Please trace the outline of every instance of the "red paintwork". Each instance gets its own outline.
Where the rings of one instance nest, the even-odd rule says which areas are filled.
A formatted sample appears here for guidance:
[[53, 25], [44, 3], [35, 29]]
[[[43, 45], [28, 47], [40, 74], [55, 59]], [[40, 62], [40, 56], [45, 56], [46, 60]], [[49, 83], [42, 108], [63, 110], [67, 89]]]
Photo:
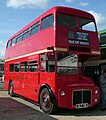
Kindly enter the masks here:
[[[5, 62], [5, 82], [4, 80], [5, 85], [5, 89], [8, 90], [8, 86], [10, 79], [12, 79], [14, 83], [14, 92], [32, 100], [38, 102], [39, 89], [45, 83], [49, 85], [53, 92], [58, 102], [58, 107], [63, 107], [72, 109], [76, 108], [72, 106], [72, 90], [84, 89], [88, 89], [92, 90], [92, 103], [91, 107], [95, 105], [94, 98], [95, 98], [99, 99], [100, 93], [96, 94], [95, 96], [94, 91], [97, 87], [98, 91], [100, 89], [96, 86], [95, 86], [91, 78], [84, 77], [83, 75], [57, 75], [56, 72], [51, 73], [45, 72], [41, 72], [40, 69], [40, 65], [39, 54], [35, 55], [33, 55]], [[6, 49], [6, 55], [5, 59], [7, 60], [13, 58], [30, 53], [46, 49], [51, 46], [55, 47], [64, 48], [69, 48], [68, 38], [67, 33], [67, 29], [60, 27], [55, 25], [53, 28], [53, 26], [44, 30], [42, 30], [36, 34], [19, 43], [18, 44]], [[86, 12], [79, 10], [70, 8], [62, 7], [54, 7], [46, 12], [38, 18], [33, 21], [17, 33], [10, 38], [9, 40], [16, 36], [23, 31], [31, 26], [38, 21], [41, 21], [41, 19], [50, 14], [54, 14], [55, 15], [55, 17], [57, 12], [66, 13], [78, 16], [80, 16], [93, 19], [95, 21], [93, 16], [90, 14]], [[23, 73], [25, 72], [17, 72], [19, 73], [13, 72], [9, 72], [9, 64], [15, 63], [19, 63], [23, 61], [30, 61], [32, 60], [38, 60], [39, 68], [39, 72], [35, 72], [33, 73], [29, 72]], [[96, 56], [91, 53], [91, 51], [99, 51], [99, 43], [97, 35], [97, 33], [89, 32], [91, 37], [90, 38], [90, 46], [88, 47], [90, 50], [89, 52], [73, 51], [74, 52], [78, 54], [79, 54], [79, 59], [80, 61], [94, 56]], [[66, 92], [66, 96], [60, 96], [60, 91], [63, 90]], [[75, 28], [74, 31], [80, 31], [82, 30], [76, 29]], [[87, 47], [80, 47], [82, 49], [84, 49]], [[73, 52], [70, 50], [68, 50], [68, 52]], [[68, 29], [69, 30], [73, 30], [74, 29]], [[79, 47], [77, 45], [74, 47]]]

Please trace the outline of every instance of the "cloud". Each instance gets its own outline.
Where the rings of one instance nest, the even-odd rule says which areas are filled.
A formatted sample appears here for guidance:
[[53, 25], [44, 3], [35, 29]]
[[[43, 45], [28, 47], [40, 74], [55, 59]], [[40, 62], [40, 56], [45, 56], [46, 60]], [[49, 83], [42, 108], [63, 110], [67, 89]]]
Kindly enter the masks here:
[[89, 3], [87, 2], [80, 2], [80, 6], [86, 7], [84, 6], [89, 6]]
[[64, 0], [66, 3], [73, 2], [75, 0]]
[[91, 10], [87, 12], [91, 13], [94, 17], [95, 17], [98, 29], [105, 29], [106, 23], [106, 18], [100, 13], [98, 13], [92, 10]]
[[1, 39], [0, 42], [0, 46], [4, 47], [5, 45], [5, 41], [4, 43]]
[[7, 0], [7, 7], [18, 8], [27, 8], [25, 7], [32, 8], [39, 7], [43, 9], [47, 7], [50, 0]]
[[0, 59], [3, 59], [5, 55], [5, 51], [4, 53], [5, 50], [0, 50]]

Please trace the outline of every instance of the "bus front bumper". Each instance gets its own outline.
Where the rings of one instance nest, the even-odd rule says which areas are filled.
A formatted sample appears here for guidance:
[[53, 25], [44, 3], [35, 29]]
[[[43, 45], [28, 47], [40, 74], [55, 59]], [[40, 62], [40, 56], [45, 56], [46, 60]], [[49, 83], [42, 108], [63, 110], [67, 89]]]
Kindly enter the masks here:
[[59, 88], [58, 95], [58, 107], [61, 107], [69, 109], [76, 109], [85, 108], [92, 107], [98, 104], [100, 99], [100, 94], [98, 91], [98, 94], [95, 94], [95, 90], [93, 86], [93, 88], [90, 87], [90, 88], [85, 87], [85, 88], [78, 87], [80, 88], [76, 87], [78, 88], [66, 87], [68, 88], [60, 89]]

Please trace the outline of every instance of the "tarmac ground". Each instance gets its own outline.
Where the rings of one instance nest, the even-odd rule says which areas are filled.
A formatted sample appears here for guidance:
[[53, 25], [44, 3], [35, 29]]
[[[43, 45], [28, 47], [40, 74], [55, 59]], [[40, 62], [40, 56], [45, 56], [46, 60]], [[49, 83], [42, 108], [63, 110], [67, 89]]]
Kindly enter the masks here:
[[10, 97], [7, 92], [2, 89], [1, 91], [0, 89], [0, 120], [92, 120], [90, 119], [95, 120], [106, 120], [106, 111], [101, 111], [98, 107], [94, 109], [85, 109], [75, 110], [59, 109], [58, 110], [56, 113], [57, 114], [52, 115], [48, 115], [42, 112], [42, 110], [40, 110], [39, 106], [36, 105], [19, 97]]

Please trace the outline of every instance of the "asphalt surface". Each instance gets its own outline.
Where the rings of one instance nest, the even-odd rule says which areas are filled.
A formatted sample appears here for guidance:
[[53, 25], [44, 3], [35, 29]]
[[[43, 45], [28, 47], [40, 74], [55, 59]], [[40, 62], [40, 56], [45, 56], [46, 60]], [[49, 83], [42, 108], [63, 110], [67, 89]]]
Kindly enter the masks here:
[[2, 91], [4, 90], [0, 91], [0, 120], [92, 120], [90, 119], [95, 120], [106, 120], [106, 111], [102, 111], [98, 108], [100, 107], [93, 109], [85, 109], [75, 110], [59, 109], [56, 113], [55, 115], [48, 115], [42, 112], [42, 110], [40, 110], [39, 106], [38, 106], [19, 97], [13, 97], [11, 98], [7, 93], [7, 91]]
[[43, 113], [38, 106], [35, 105], [20, 98], [16, 97], [13, 98], [9, 97], [6, 91], [0, 91], [0, 120], [45, 120], [43, 119], [48, 120], [57, 120], [51, 116], [47, 116], [49, 115]]

